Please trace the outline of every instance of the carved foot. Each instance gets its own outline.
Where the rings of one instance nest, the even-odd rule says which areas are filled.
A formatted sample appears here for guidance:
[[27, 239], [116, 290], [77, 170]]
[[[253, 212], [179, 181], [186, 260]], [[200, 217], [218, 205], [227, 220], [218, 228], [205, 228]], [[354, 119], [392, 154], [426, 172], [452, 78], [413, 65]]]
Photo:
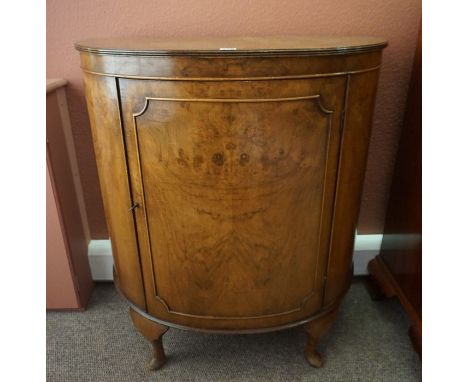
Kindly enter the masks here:
[[422, 339], [421, 326], [413, 323], [410, 327], [408, 333], [410, 337], [414, 349], [418, 354], [420, 359], [422, 359]]
[[310, 365], [314, 367], [318, 368], [322, 367], [323, 364], [322, 355], [316, 351], [316, 346], [317, 344], [313, 341], [309, 340], [306, 346], [305, 353], [306, 358]]
[[158, 340], [152, 341], [153, 351], [153, 356], [149, 364], [149, 369], [152, 370], [156, 370], [160, 368], [164, 364], [166, 360], [163, 346], [162, 342], [162, 338]]
[[321, 354], [317, 352], [317, 344], [320, 339], [329, 329], [336, 317], [337, 309], [334, 310], [319, 318], [306, 324], [304, 326], [308, 336], [307, 344], [305, 350], [305, 356], [310, 365], [317, 368], [322, 367], [323, 363], [323, 358]]
[[131, 308], [130, 308], [129, 312], [134, 326], [143, 336], [146, 339], [151, 342], [153, 349], [153, 355], [149, 365], [149, 370], [156, 370], [162, 367], [166, 361], [165, 354], [162, 341], [162, 337], [164, 333], [168, 330], [168, 327], [162, 325], [148, 319], [141, 315], [137, 312]]

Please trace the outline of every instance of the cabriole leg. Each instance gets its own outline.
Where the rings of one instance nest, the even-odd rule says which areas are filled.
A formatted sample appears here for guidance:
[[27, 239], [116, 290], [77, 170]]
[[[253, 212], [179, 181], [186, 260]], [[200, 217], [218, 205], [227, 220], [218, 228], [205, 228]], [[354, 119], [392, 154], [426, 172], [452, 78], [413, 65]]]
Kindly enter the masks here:
[[308, 336], [307, 344], [305, 350], [305, 354], [306, 358], [310, 365], [318, 368], [322, 366], [323, 362], [322, 355], [317, 352], [317, 346], [318, 342], [323, 335], [328, 331], [335, 319], [337, 314], [337, 309], [334, 310], [321, 317], [306, 324], [304, 326]]
[[133, 324], [138, 331], [142, 334], [144, 338], [151, 342], [153, 349], [153, 355], [149, 365], [149, 370], [156, 370], [163, 366], [165, 362], [165, 354], [162, 341], [162, 337], [164, 333], [168, 330], [168, 327], [157, 323], [146, 318], [131, 308], [130, 307], [129, 311]]

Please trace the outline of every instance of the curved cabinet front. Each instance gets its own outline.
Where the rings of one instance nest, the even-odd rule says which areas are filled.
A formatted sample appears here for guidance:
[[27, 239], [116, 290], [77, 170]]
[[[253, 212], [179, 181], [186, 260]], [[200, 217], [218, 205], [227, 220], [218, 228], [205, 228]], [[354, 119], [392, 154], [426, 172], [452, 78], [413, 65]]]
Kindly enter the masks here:
[[250, 331], [275, 329], [306, 322], [334, 312], [350, 281], [352, 248], [361, 192], [382, 43], [378, 47], [361, 51], [321, 53], [290, 49], [289, 57], [283, 50], [233, 53], [162, 51], [101, 51], [80, 45], [90, 117], [102, 191], [113, 247], [116, 272], [120, 289], [140, 315], [135, 324], [143, 317], [154, 324], [217, 331]]
[[322, 299], [339, 144], [341, 115], [346, 82], [343, 78], [287, 81], [277, 85], [274, 81], [216, 83], [209, 86], [209, 96], [203, 96], [205, 88], [196, 86], [197, 82], [171, 84], [170, 88], [157, 81], [126, 79], [118, 80], [134, 199], [142, 207], [135, 210], [136, 221], [145, 247], [142, 251], [150, 259], [151, 267], [146, 273], [151, 289], [147, 295], [148, 312], [169, 321], [189, 325], [192, 318], [206, 327], [216, 325], [250, 328], [276, 325], [306, 317], [321, 308]]

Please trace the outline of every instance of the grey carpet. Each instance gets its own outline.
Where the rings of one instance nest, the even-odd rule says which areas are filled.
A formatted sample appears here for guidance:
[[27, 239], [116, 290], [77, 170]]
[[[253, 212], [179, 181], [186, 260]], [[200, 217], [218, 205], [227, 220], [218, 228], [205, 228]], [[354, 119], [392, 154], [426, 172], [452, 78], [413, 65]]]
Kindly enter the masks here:
[[354, 381], [421, 381], [421, 364], [407, 336], [408, 320], [398, 302], [393, 300], [375, 302], [371, 300], [361, 280], [354, 282], [340, 309], [336, 323], [321, 343], [320, 350], [325, 350], [326, 362], [322, 369], [314, 369], [308, 365], [303, 357], [305, 335], [300, 328], [265, 334], [232, 336], [204, 334], [171, 329], [163, 338], [168, 362], [163, 368], [155, 372], [149, 372], [146, 368], [150, 355], [150, 346], [133, 328], [125, 303], [117, 293], [111, 283], [98, 283], [88, 308], [85, 312], [47, 312], [47, 380], [51, 382], [88, 381], [108, 382], [141, 381]]

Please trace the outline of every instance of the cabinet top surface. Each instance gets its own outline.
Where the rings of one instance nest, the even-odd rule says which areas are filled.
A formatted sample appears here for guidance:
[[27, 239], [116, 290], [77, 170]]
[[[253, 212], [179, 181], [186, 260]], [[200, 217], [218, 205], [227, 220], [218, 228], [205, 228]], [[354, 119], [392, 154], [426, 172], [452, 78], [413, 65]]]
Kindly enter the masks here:
[[126, 38], [92, 39], [80, 41], [75, 44], [77, 50], [96, 54], [158, 56], [191, 55], [274, 55], [305, 55], [328, 54], [342, 54], [376, 50], [384, 48], [387, 44], [386, 40], [378, 37], [362, 36], [326, 36], [294, 37], [272, 37], [268, 38], [250, 37], [198, 39], [184, 39], [162, 40], [151, 38]]

